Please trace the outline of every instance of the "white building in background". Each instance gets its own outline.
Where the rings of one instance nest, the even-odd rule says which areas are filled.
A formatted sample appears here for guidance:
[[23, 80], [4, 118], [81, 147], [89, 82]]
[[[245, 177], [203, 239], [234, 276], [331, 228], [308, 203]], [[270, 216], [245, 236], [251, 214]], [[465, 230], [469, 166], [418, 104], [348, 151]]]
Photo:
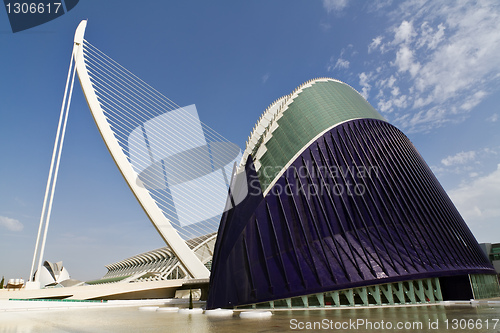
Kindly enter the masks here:
[[[187, 277], [178, 258], [174, 255], [172, 250], [167, 246], [140, 254], [105, 266], [108, 271], [100, 280], [89, 281], [85, 282], [92, 285], [119, 282], [123, 283], [134, 282], [142, 282], [181, 279], [183, 279]], [[186, 242], [188, 246], [205, 266], [210, 270], [212, 262], [213, 250], [217, 236], [216, 232], [190, 240]]]
[[63, 266], [63, 262], [61, 261], [54, 263], [45, 260], [41, 268], [35, 272], [35, 280], [40, 282], [41, 287], [65, 287], [74, 286], [80, 284], [84, 282], [72, 279], [67, 269]]

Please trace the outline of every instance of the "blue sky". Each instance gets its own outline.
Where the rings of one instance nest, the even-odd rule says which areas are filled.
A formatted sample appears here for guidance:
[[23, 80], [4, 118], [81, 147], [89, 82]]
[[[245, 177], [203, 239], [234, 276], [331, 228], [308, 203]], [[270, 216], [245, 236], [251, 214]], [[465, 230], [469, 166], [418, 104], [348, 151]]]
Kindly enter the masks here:
[[[258, 117], [269, 104], [311, 78], [328, 76], [344, 81], [364, 95], [383, 116], [407, 134], [440, 180], [479, 242], [500, 242], [500, 56], [500, 4], [496, 1], [371, 1], [337, 0], [291, 1], [164, 1], [150, 2], [118, 1], [82, 0], [73, 10], [51, 22], [16, 34], [11, 32], [5, 11], [0, 11], [0, 274], [8, 278], [28, 278], [70, 56], [74, 31], [81, 19], [88, 19], [86, 39], [179, 105], [196, 104], [201, 120], [242, 148]], [[109, 155], [91, 116], [79, 86], [75, 86], [45, 255], [48, 261], [63, 261], [73, 278], [84, 280], [98, 278], [106, 273], [104, 265], [165, 245], [132, 195]]]

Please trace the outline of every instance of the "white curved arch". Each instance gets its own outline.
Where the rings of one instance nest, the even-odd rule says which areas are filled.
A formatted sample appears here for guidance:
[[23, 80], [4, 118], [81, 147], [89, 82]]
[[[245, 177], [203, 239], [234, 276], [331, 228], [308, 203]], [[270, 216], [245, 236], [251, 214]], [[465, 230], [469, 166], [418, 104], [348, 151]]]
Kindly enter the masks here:
[[[90, 78], [85, 60], [84, 52], [78, 52], [78, 56], [76, 59], [76, 67], [82, 88], [90, 110], [100, 133], [109, 151], [122, 175], [138, 201], [161, 236], [171, 249], [190, 275], [194, 278], [208, 278], [209, 274], [208, 270], [179, 235], [172, 225], [170, 220], [166, 218], [131, 165], [119, 144], [107, 119], [97, 97]], [[76, 47], [83, 48], [84, 40], [83, 38], [86, 26], [86, 19], [80, 23], [76, 31], [74, 43]]]

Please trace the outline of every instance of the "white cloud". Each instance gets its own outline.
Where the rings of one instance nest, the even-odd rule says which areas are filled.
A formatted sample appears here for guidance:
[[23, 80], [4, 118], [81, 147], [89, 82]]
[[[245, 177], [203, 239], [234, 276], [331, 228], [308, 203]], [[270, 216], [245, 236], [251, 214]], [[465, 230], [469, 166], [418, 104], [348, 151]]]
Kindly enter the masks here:
[[[350, 61], [345, 59], [343, 55], [347, 52], [346, 51], [353, 48], [353, 44], [349, 44], [347, 47], [342, 49], [338, 58], [336, 59], [334, 56], [330, 57], [330, 60], [328, 65], [327, 66], [327, 70], [329, 71], [333, 71], [337, 69], [348, 69], [350, 65]], [[351, 53], [355, 55], [356, 52]]]
[[329, 13], [333, 11], [342, 11], [348, 4], [348, 0], [323, 0], [323, 5], [324, 7], [327, 11]]
[[369, 44], [368, 49], [368, 53], [370, 53], [374, 50], [375, 50], [381, 45], [383, 38], [383, 36], [377, 36], [377, 37], [373, 39], [371, 43]]
[[[337, 69], [348, 69], [350, 64], [350, 62], [349, 61], [345, 59], [339, 58], [335, 61], [335, 60], [333, 57], [329, 60], [331, 60], [331, 63], [327, 66], [327, 70], [329, 71], [333, 71]], [[334, 65], [333, 62], [335, 62], [336, 63]]]
[[439, 176], [452, 175], [458, 184], [458, 177], [460, 177], [460, 182], [464, 183], [468, 182], [477, 177], [482, 176], [488, 171], [485, 169], [493, 165], [497, 165], [498, 161], [498, 152], [499, 146], [495, 146], [493, 147], [489, 147], [468, 151], [462, 151], [453, 155], [448, 156], [442, 159], [441, 160], [439, 165], [435, 165], [430, 168]]
[[390, 6], [393, 2], [393, 0], [373, 0], [373, 1], [366, 2], [371, 12], [377, 12], [383, 9], [388, 6]]
[[496, 156], [498, 153], [497, 149], [500, 147], [496, 147], [494, 148], [486, 148], [482, 149], [482, 152], [487, 155], [492, 156]]
[[420, 64], [418, 62], [414, 62], [414, 55], [412, 50], [408, 46], [404, 45], [396, 52], [396, 58], [394, 63], [398, 68], [398, 72], [405, 72], [409, 71], [413, 78], [418, 72], [420, 68]]
[[471, 110], [482, 101], [482, 99], [488, 94], [484, 91], [480, 90], [475, 93], [464, 101], [460, 108], [467, 111]]
[[327, 31], [331, 29], [331, 24], [322, 22], [319, 24], [321, 28], [323, 31]]
[[497, 122], [499, 118], [498, 114], [496, 113], [491, 116], [487, 118], [487, 121], [492, 122]]
[[393, 99], [392, 101], [395, 107], [400, 108], [398, 109], [406, 108], [407, 104], [408, 98], [406, 95], [402, 95], [397, 98], [394, 97], [396, 96], [395, 94]]
[[468, 184], [464, 184], [448, 192], [450, 197], [465, 220], [473, 232], [480, 242], [498, 242], [498, 232], [497, 228], [500, 217], [500, 207], [497, 202], [500, 197], [500, 163], [496, 170], [488, 175], [482, 177], [478, 177]]
[[420, 26], [421, 36], [417, 42], [417, 47], [420, 48], [425, 46], [429, 49], [435, 49], [440, 42], [444, 40], [445, 25], [441, 23], [437, 27], [437, 31], [428, 24], [430, 23], [426, 21]]
[[371, 73], [367, 74], [363, 72], [364, 73], [359, 74], [359, 79], [360, 79], [359, 83], [362, 87], [361, 95], [366, 99], [368, 99], [369, 93], [371, 89], [371, 84], [369, 83], [372, 75]]
[[[445, 123], [463, 121], [470, 112], [490, 94], [496, 86], [493, 81], [498, 81], [500, 68], [500, 3], [494, 0], [472, 1], [445, 0], [441, 1], [420, 0], [402, 2], [396, 10], [389, 13], [387, 19], [396, 23], [385, 32], [374, 37], [368, 45], [368, 53], [373, 53], [371, 65], [378, 60], [382, 64], [372, 78], [370, 82], [387, 82], [390, 77], [396, 78], [399, 83], [398, 88], [399, 95], [394, 94], [394, 88], [387, 84], [380, 84], [380, 90], [372, 103], [383, 106], [387, 112], [398, 111], [400, 122], [396, 124], [405, 128], [407, 132], [425, 131], [441, 126]], [[403, 95], [407, 96], [405, 100], [395, 101]]]
[[377, 86], [384, 88], [393, 88], [397, 80], [394, 76], [395, 75], [391, 75], [389, 78], [383, 79], [377, 81]]
[[413, 23], [405, 20], [403, 20], [403, 21], [400, 25], [400, 26], [394, 29], [394, 38], [393, 43], [396, 44], [405, 43], [405, 44], [409, 43], [416, 34], [413, 28]]
[[1, 226], [9, 230], [10, 231], [22, 231], [24, 227], [24, 225], [19, 221], [15, 219], [7, 217], [1, 216], [0, 217], [0, 226]]
[[414, 132], [425, 131], [433, 127], [440, 127], [449, 120], [445, 116], [447, 111], [445, 109], [437, 107], [432, 108], [427, 110], [422, 110], [414, 114], [408, 114], [396, 120], [396, 122], [401, 124], [403, 127], [411, 129], [407, 132]]
[[445, 165], [446, 166], [452, 166], [458, 164], [464, 164], [475, 159], [476, 155], [476, 151], [472, 151], [464, 152], [463, 151], [451, 156], [449, 156], [441, 160], [441, 163]]
[[347, 60], [340, 58], [339, 58], [336, 63], [335, 67], [340, 68], [346, 69], [349, 68], [350, 62]]
[[[409, 99], [407, 95], [402, 95], [400, 87], [396, 85], [397, 79], [392, 74], [389, 78], [377, 81], [376, 86], [381, 88], [377, 96], [378, 100], [377, 106], [379, 111], [383, 113], [389, 113], [393, 112], [395, 108], [401, 109], [406, 107]], [[389, 91], [389, 94], [385, 95], [384, 90]]]
[[267, 74], [263, 75], [261, 79], [262, 79], [262, 83], [266, 83], [269, 78], [270, 78], [270, 74], [269, 73], [265, 73]]
[[383, 113], [388, 113], [392, 111], [392, 101], [390, 100], [387, 101], [383, 100], [379, 100], [378, 104], [377, 105], [379, 111]]
[[393, 87], [392, 91], [391, 92], [392, 95], [394, 96], [398, 96], [400, 93], [399, 87]]

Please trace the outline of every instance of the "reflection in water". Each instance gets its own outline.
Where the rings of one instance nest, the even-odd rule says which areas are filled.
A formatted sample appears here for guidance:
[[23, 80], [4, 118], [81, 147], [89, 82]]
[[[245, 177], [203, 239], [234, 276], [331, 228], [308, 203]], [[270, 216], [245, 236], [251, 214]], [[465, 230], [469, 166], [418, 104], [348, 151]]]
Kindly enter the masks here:
[[383, 332], [389, 331], [398, 332], [444, 332], [461, 331], [465, 329], [469, 332], [487, 332], [500, 331], [500, 323], [494, 327], [500, 316], [500, 307], [483, 305], [475, 307], [469, 305], [459, 306], [426, 305], [425, 306], [372, 308], [319, 310], [296, 310], [274, 311], [274, 315], [269, 319], [240, 319], [237, 312], [233, 317], [225, 318], [209, 317], [201, 314], [189, 315], [161, 312], [140, 312], [137, 307], [97, 309], [86, 309], [10, 312], [0, 313], [0, 332], [147, 332], [215, 332], [219, 333], [228, 332], [255, 332], [328, 331]]

